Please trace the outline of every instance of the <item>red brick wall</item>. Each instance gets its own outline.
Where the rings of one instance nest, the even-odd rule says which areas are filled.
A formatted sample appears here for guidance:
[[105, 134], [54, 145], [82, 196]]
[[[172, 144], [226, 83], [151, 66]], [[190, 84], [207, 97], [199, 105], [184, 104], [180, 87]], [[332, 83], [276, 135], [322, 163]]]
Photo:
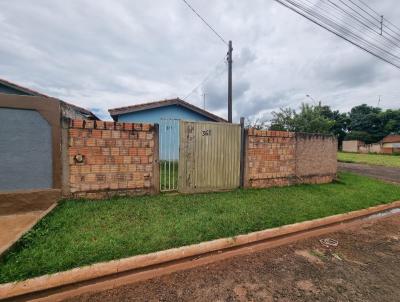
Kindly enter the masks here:
[[289, 185], [293, 182], [295, 175], [295, 138], [294, 133], [281, 131], [269, 131], [252, 129], [248, 129], [247, 136], [245, 167], [245, 187], [263, 187]]
[[[103, 198], [115, 195], [126, 195], [152, 193], [158, 192], [158, 171], [156, 162], [158, 161], [158, 134], [155, 127], [149, 124], [139, 124], [81, 120], [71, 120], [68, 131], [69, 183], [69, 192], [72, 197]], [[82, 162], [78, 161], [80, 156], [84, 157]]]
[[385, 147], [387, 148], [382, 148], [383, 155], [384, 154], [392, 154], [393, 152], [393, 148], [391, 148]]
[[249, 129], [247, 132], [245, 156], [245, 187], [261, 188], [275, 186], [283, 186], [302, 183], [325, 183], [330, 182], [335, 178], [337, 169], [336, 162], [337, 140], [332, 136], [303, 134], [283, 131], [267, 131], [263, 130]]

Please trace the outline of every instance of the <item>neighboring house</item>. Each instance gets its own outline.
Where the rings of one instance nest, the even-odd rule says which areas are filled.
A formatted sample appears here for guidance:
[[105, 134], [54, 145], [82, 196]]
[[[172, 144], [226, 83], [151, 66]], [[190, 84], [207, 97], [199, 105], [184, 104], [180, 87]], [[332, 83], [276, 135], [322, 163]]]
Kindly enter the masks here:
[[391, 134], [382, 139], [382, 141], [381, 141], [383, 153], [388, 154], [396, 153], [400, 153], [400, 134]]
[[359, 147], [364, 145], [365, 143], [361, 141], [357, 140], [346, 140], [342, 142], [342, 151], [347, 152], [353, 152], [355, 153], [359, 152]]
[[358, 140], [350, 140], [346, 141], [343, 141], [342, 146], [342, 151], [346, 152], [361, 153], [382, 153], [381, 143], [370, 144], [366, 144], [362, 141]]
[[227, 122], [226, 120], [220, 117], [200, 108], [178, 98], [170, 99], [160, 101], [145, 103], [129, 106], [111, 109], [108, 110], [114, 121], [127, 122], [158, 123], [163, 119], [173, 119], [195, 121]]
[[[24, 190], [44, 190], [61, 188], [61, 148], [63, 131], [62, 124], [66, 122], [66, 118], [93, 120], [99, 119], [90, 111], [10, 82], [0, 78], [0, 191], [16, 192]], [[0, 210], [4, 210], [2, 206], [0, 201]]]
[[382, 153], [387, 154], [400, 153], [400, 134], [390, 134], [384, 138], [379, 142], [372, 144], [365, 144], [364, 142], [356, 140], [343, 141], [342, 151], [346, 152], [365, 153], [376, 153], [380, 154]]
[[42, 97], [54, 100], [59, 102], [63, 117], [75, 119], [81, 119], [100, 120], [97, 116], [88, 110], [66, 102], [46, 95], [30, 89], [2, 79], [0, 79], [0, 94], [18, 95], [25, 96], [33, 96]]
[[382, 146], [380, 142], [372, 144], [359, 145], [359, 153], [363, 153], [365, 154], [370, 153], [374, 153], [378, 154], [383, 153]]
[[134, 105], [130, 106], [111, 109], [108, 110], [114, 121], [124, 122], [155, 123], [160, 124], [160, 159], [177, 159], [179, 154], [179, 120], [196, 121], [227, 122], [226, 120], [205, 110], [193, 105], [178, 98], [171, 99]]

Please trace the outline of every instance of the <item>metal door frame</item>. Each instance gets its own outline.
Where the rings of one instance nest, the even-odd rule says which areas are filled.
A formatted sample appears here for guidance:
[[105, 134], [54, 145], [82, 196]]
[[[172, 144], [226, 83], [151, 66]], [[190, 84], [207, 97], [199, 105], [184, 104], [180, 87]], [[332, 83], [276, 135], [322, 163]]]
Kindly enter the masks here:
[[[180, 141], [179, 134], [180, 120], [173, 118], [161, 118], [159, 125], [159, 157], [160, 179], [160, 184], [159, 184], [161, 192], [169, 192], [178, 191], [179, 160], [179, 149]], [[177, 142], [178, 146], [174, 146]]]

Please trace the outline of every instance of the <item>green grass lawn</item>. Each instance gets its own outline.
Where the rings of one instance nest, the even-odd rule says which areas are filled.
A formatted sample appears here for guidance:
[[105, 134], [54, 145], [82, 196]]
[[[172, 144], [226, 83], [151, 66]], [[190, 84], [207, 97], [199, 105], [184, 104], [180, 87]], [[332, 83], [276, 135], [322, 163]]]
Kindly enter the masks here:
[[400, 167], [400, 156], [398, 155], [393, 155], [371, 154], [362, 154], [354, 153], [338, 152], [338, 160], [342, 162], [357, 163], [367, 164], [372, 165], [381, 165], [391, 167]]
[[172, 248], [224, 237], [232, 236], [355, 210], [393, 201], [400, 199], [400, 187], [368, 178], [347, 173], [341, 173], [338, 182], [322, 185], [302, 185], [289, 187], [253, 190], [238, 190], [230, 192], [189, 195], [165, 195], [128, 198], [118, 198], [101, 201], [64, 201], [32, 230], [21, 239], [18, 243], [0, 262], [0, 283], [23, 279], [49, 273], [53, 273], [84, 265]]

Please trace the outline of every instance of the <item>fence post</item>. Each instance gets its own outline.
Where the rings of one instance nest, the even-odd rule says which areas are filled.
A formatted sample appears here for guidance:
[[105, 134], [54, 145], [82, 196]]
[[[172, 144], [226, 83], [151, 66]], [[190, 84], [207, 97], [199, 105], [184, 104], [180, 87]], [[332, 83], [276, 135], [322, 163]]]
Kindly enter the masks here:
[[244, 117], [241, 117], [240, 120], [241, 132], [240, 151], [240, 188], [244, 188], [244, 172], [245, 154], [245, 136], [244, 121]]

